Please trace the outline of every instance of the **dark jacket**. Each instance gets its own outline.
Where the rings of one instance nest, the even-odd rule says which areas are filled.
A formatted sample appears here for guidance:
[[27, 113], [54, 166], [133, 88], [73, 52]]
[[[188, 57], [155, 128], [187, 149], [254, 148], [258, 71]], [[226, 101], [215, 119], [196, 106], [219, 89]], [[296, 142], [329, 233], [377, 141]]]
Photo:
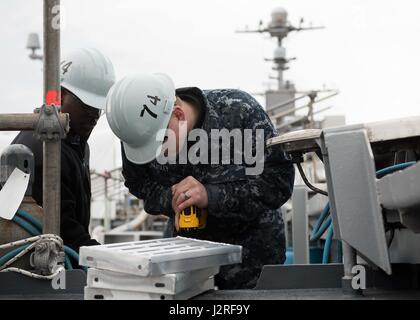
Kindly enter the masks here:
[[[95, 240], [91, 239], [88, 229], [90, 221], [90, 209], [91, 193], [89, 163], [89, 147], [86, 141], [82, 141], [80, 137], [69, 134], [66, 139], [62, 140], [61, 150], [61, 236], [66, 244], [78, 252], [80, 246], [98, 245], [99, 243]], [[38, 205], [42, 206], [43, 197], [42, 184], [43, 152], [42, 143], [34, 137], [33, 132], [28, 132], [22, 131], [14, 140], [11, 144], [22, 144], [30, 148], [34, 154], [35, 160], [35, 170], [33, 188], [33, 197]]]
[[[151, 214], [165, 214], [172, 219], [174, 214], [171, 205], [171, 186], [192, 175], [206, 187], [209, 201], [207, 226], [204, 230], [185, 232], [179, 235], [226, 243], [243, 245], [243, 265], [224, 267], [216, 280], [219, 288], [251, 288], [255, 285], [262, 266], [268, 264], [280, 264], [284, 262], [285, 254], [284, 225], [278, 209], [291, 197], [294, 179], [294, 169], [292, 164], [278, 148], [274, 149], [265, 148], [265, 160], [263, 173], [255, 176], [245, 174], [246, 165], [233, 165], [233, 158], [230, 165], [212, 164], [199, 164], [194, 166], [190, 164], [161, 165], [155, 161], [145, 165], [136, 165], [126, 158], [123, 147], [122, 151], [123, 167], [123, 174], [126, 180], [125, 184], [132, 194], [145, 201], [145, 210]], [[267, 114], [256, 100], [247, 93], [237, 90], [212, 90], [204, 92], [206, 109], [202, 128], [208, 133], [213, 129], [264, 129], [265, 141], [277, 134]], [[177, 235], [170, 220], [171, 231], [173, 235]], [[243, 143], [251, 143], [255, 146], [255, 140]]]

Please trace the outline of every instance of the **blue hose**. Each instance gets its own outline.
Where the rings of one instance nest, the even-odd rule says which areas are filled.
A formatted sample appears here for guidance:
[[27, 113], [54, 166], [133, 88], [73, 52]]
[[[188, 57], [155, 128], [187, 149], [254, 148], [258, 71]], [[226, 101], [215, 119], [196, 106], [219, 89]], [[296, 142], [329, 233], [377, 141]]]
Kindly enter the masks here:
[[12, 221], [18, 225], [26, 231], [32, 236], [37, 236], [41, 234], [31, 223], [29, 223], [23, 219], [16, 215], [15, 215]]
[[322, 264], [328, 264], [329, 262], [329, 257], [331, 249], [332, 241], [334, 232], [333, 225], [331, 224], [328, 231], [325, 242], [324, 246], [323, 255]]
[[[76, 263], [76, 265], [79, 265], [79, 255], [76, 251], [71, 248], [67, 246], [64, 246], [64, 248], [66, 255], [67, 256], [71, 257]], [[81, 266], [83, 270], [87, 272], [87, 268], [83, 266]]]
[[[404, 169], [413, 165], [417, 163], [413, 161], [411, 162], [403, 163], [391, 166], [377, 171], [376, 174], [377, 178], [379, 179], [388, 174], [400, 170]], [[329, 216], [330, 212], [330, 204], [328, 203], [322, 212], [315, 225], [311, 235], [311, 242], [313, 240], [312, 239], [317, 240], [322, 234], [318, 237], [315, 237], [315, 235], [318, 235], [320, 227], [322, 226], [325, 219]]]
[[327, 219], [316, 232], [311, 234], [310, 242], [311, 241], [315, 241], [320, 239], [321, 237], [332, 224], [332, 219], [330, 215]]
[[0, 266], [2, 266], [7, 262], [12, 259], [21, 252], [27, 248], [30, 244], [28, 244], [19, 247], [5, 254], [4, 256], [0, 257]]
[[413, 161], [411, 162], [403, 163], [391, 166], [377, 171], [376, 174], [376, 175], [378, 179], [390, 173], [392, 173], [399, 170], [402, 170], [415, 164], [417, 163]]
[[[323, 263], [328, 263], [331, 245], [333, 234], [333, 228], [331, 216], [329, 216], [330, 212], [330, 207], [329, 202], [322, 212], [315, 225], [313, 230], [311, 234], [310, 241], [314, 241], [319, 239], [323, 235], [325, 231], [329, 228], [324, 246]], [[379, 179], [383, 177], [388, 174], [392, 173], [396, 171], [402, 170], [417, 163], [413, 161], [411, 162], [403, 163], [391, 166], [377, 171], [375, 176]], [[324, 223], [324, 221], [328, 216], [328, 218]]]
[[79, 254], [71, 248], [67, 246], [64, 246], [64, 250], [66, 254], [67, 255], [71, 258], [73, 258], [78, 264], [79, 258]]
[[21, 209], [20, 209], [17, 211], [17, 215], [22, 218], [26, 220], [32, 224], [33, 226], [37, 228], [40, 233], [42, 233], [42, 229], [43, 227], [41, 221], [35, 217], [25, 211]]
[[71, 262], [68, 256], [66, 254], [65, 257], [65, 262], [64, 260], [65, 265], [65, 269], [69, 270], [73, 270], [73, 267]]
[[321, 214], [316, 223], [312, 231], [310, 239], [311, 239], [311, 241], [317, 240], [324, 232], [323, 232], [318, 236], [319, 231], [324, 221], [329, 215], [330, 211], [330, 206], [328, 202], [327, 204], [321, 213]]

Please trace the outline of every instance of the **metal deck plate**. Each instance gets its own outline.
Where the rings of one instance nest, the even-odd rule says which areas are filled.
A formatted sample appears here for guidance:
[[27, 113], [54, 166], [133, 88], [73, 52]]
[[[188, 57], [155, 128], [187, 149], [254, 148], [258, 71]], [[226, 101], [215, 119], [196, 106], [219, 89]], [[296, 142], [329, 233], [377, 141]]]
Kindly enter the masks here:
[[107, 289], [112, 289], [126, 291], [137, 291], [153, 293], [174, 295], [182, 292], [203, 282], [217, 274], [219, 271], [219, 266], [211, 268], [182, 273], [170, 274], [157, 277], [142, 277], [134, 275], [115, 272], [106, 270], [102, 270], [91, 268], [88, 271], [87, 283], [90, 288]]
[[177, 273], [209, 268], [229, 264], [241, 263], [242, 251], [241, 246], [218, 243], [200, 240], [179, 237], [175, 238], [171, 238], [134, 242], [86, 247], [80, 248], [80, 265], [119, 272], [143, 276], [158, 276], [166, 274]]
[[104, 289], [99, 289], [87, 287], [85, 289], [85, 300], [185, 300], [190, 299], [207, 291], [214, 289], [214, 279], [212, 278], [178, 294], [173, 295], [154, 293], [141, 292], [129, 291], [118, 290]]

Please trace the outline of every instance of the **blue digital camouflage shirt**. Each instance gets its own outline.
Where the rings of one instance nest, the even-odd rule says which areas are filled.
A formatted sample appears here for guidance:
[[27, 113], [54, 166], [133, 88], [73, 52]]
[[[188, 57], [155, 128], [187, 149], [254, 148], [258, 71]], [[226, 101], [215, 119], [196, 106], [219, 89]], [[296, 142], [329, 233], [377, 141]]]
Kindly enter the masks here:
[[[255, 286], [263, 265], [282, 264], [285, 258], [284, 226], [279, 208], [291, 197], [294, 179], [294, 169], [292, 164], [278, 148], [274, 149], [264, 147], [265, 160], [263, 173], [256, 175], [247, 175], [245, 171], [246, 165], [230, 164], [200, 164], [196, 165], [186, 164], [173, 164], [161, 165], [156, 160], [146, 165], [138, 165], [128, 161], [122, 148], [123, 172], [125, 184], [133, 195], [144, 200], [146, 211], [150, 214], [166, 214], [170, 219], [168, 226], [169, 236], [181, 235], [187, 237], [225, 243], [235, 244], [243, 246], [243, 264], [222, 267], [220, 273], [216, 278], [216, 285], [221, 289], [249, 289]], [[277, 134], [273, 125], [265, 111], [251, 95], [239, 90], [224, 89], [220, 90], [198, 91], [203, 94], [206, 107], [202, 128], [209, 133], [211, 129], [241, 129], [264, 129], [265, 141]], [[189, 176], [194, 177], [206, 187], [208, 194], [208, 217], [205, 229], [178, 233], [173, 229], [173, 218], [171, 186]], [[254, 140], [247, 143], [256, 143]]]

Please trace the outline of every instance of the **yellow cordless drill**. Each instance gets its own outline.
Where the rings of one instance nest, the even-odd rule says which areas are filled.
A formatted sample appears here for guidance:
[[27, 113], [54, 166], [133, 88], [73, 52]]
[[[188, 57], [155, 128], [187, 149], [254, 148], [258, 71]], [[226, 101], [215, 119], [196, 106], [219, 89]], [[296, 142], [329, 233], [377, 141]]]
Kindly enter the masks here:
[[203, 209], [205, 210], [200, 209], [195, 206], [191, 206], [185, 209], [180, 213], [179, 224], [180, 229], [185, 230], [192, 230], [201, 229], [205, 228], [207, 219], [207, 210]]

